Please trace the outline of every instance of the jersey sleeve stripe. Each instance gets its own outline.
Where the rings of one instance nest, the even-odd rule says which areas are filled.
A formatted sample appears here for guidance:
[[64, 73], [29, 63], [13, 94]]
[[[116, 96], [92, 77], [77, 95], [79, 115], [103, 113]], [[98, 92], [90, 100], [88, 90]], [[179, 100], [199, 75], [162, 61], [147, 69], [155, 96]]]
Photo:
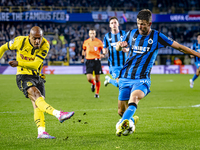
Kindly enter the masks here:
[[42, 47], [44, 45], [45, 41], [43, 41], [40, 47]]
[[166, 47], [167, 46], [172, 46], [168, 43], [159, 35], [160, 33], [158, 35], [158, 42]]
[[24, 38], [21, 46], [20, 50], [22, 50], [24, 46], [26, 38]]
[[38, 57], [43, 60], [44, 60], [44, 58], [38, 55], [35, 55]]
[[9, 50], [11, 50], [9, 46], [9, 42], [7, 42], [7, 46]]

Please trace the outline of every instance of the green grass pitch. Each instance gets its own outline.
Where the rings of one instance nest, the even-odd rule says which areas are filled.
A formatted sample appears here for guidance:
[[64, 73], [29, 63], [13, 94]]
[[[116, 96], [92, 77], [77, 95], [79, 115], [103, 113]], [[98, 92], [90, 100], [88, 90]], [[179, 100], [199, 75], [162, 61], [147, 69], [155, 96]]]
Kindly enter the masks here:
[[91, 92], [90, 85], [87, 80], [85, 75], [47, 75], [45, 86], [46, 86], [46, 102], [50, 104], [56, 109], [68, 111], [75, 111], [75, 115], [70, 119], [61, 124], [54, 116], [45, 114], [46, 122], [46, 131], [51, 135], [55, 136], [57, 139], [37, 139], [37, 129], [33, 117], [33, 108], [30, 100], [25, 98], [22, 92], [18, 90], [14, 75], [0, 75], [0, 149], [5, 150], [13, 149], [28, 150], [48, 150], [52, 149], [57, 150], [119, 150], [153, 150], [157, 149], [162, 150], [177, 150], [200, 149], [200, 88], [199, 79], [195, 80], [194, 88], [190, 89], [189, 84], [189, 80], [194, 75], [151, 75], [152, 82], [150, 94], [140, 101], [136, 113], [140, 118], [136, 128], [136, 133], [129, 136], [116, 137], [115, 132], [115, 126], [120, 118], [117, 113], [118, 89], [111, 84], [104, 88], [103, 82], [105, 75], [101, 75], [101, 86], [99, 99], [94, 98], [94, 93]]

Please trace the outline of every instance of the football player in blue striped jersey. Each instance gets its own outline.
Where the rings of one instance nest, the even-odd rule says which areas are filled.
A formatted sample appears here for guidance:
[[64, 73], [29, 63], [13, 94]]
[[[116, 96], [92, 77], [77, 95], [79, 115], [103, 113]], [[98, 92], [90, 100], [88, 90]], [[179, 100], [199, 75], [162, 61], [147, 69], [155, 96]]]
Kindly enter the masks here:
[[109, 19], [109, 27], [111, 28], [111, 32], [110, 32], [106, 34], [105, 35], [103, 42], [103, 53], [106, 54], [108, 53], [108, 61], [109, 71], [113, 79], [112, 79], [108, 76], [105, 77], [106, 79], [104, 83], [105, 87], [106, 86], [110, 83], [117, 87], [118, 87], [118, 78], [120, 71], [125, 63], [126, 58], [127, 56], [125, 52], [121, 51], [116, 51], [116, 45], [118, 41], [122, 40], [123, 36], [125, 36], [125, 31], [119, 29], [119, 22], [117, 17], [114, 16]]
[[128, 107], [124, 113], [121, 120], [120, 124], [117, 129], [116, 134], [117, 136], [121, 136], [121, 135], [129, 126], [129, 120], [134, 114], [137, 108], [139, 101], [146, 96], [147, 96], [150, 91], [151, 80], [150, 79], [150, 72], [155, 60], [158, 53], [159, 48], [169, 46], [182, 52], [187, 54], [191, 54], [200, 57], [200, 53], [197, 52], [174, 41], [163, 34], [155, 30], [151, 29], [152, 21], [152, 16], [151, 11], [147, 9], [143, 9], [138, 13], [137, 18], [137, 24], [138, 28], [129, 31], [126, 35], [123, 40], [117, 43], [116, 50], [122, 50], [123, 46], [124, 47], [130, 46], [128, 47], [130, 48], [127, 60], [125, 64], [120, 72], [119, 79], [119, 94], [118, 99], [124, 103], [128, 102]]
[[[120, 71], [125, 63], [127, 56], [126, 49], [125, 47], [123, 51], [116, 51], [116, 45], [118, 41], [121, 41], [126, 34], [125, 31], [119, 29], [119, 22], [117, 17], [114, 16], [109, 19], [109, 27], [111, 28], [111, 32], [107, 33], [104, 38], [103, 45], [103, 53], [106, 54], [108, 53], [108, 57], [109, 55], [108, 61], [109, 71], [112, 77], [112, 79], [107, 75], [105, 78], [104, 85], [106, 86], [110, 83], [115, 86], [118, 87], [119, 87], [118, 82], [118, 78]], [[118, 101], [118, 114], [122, 117], [123, 114], [128, 107], [128, 103], [126, 100], [127, 103], [121, 103], [121, 101]], [[133, 117], [132, 116], [131, 119], [134, 123], [135, 121]]]

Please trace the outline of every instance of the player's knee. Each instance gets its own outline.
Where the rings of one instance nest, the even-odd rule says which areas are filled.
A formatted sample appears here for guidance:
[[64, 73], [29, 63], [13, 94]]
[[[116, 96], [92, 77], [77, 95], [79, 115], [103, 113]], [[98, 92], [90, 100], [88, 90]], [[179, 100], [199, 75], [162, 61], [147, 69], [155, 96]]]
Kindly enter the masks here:
[[37, 97], [42, 97], [41, 93], [40, 92], [37, 88], [33, 86], [34, 87], [30, 87], [27, 91], [29, 96], [33, 97], [35, 99], [39, 98]]

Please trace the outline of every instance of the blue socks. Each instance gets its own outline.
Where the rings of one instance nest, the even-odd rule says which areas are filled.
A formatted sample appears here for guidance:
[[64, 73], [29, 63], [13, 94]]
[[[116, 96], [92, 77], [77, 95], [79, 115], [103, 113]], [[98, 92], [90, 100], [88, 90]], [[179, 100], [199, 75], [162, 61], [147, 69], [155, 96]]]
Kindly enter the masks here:
[[120, 123], [124, 120], [127, 119], [128, 120], [132, 119], [130, 120], [134, 120], [133, 117], [134, 114], [137, 108], [137, 104], [133, 103], [130, 103], [128, 104], [129, 106], [125, 112], [124, 113], [122, 117], [122, 119]]
[[192, 79], [193, 81], [197, 79], [199, 77], [195, 74]]
[[111, 79], [110, 78], [109, 83], [110, 83], [117, 87], [119, 87], [117, 80]]

